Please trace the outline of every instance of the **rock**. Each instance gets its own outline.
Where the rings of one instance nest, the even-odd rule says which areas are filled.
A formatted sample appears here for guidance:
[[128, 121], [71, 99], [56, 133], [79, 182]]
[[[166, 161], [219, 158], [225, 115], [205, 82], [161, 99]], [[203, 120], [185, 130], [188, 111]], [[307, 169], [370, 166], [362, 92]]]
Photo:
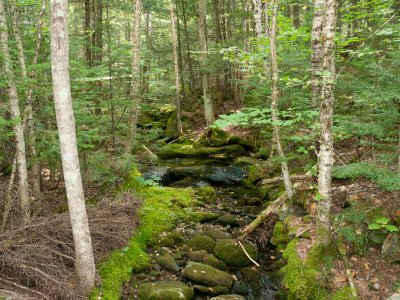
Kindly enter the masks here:
[[400, 294], [398, 293], [396, 293], [392, 295], [386, 300], [400, 300]]
[[207, 287], [200, 285], [193, 285], [194, 290], [199, 292], [203, 294], [208, 294], [210, 291], [211, 290]]
[[166, 253], [161, 256], [156, 257], [156, 261], [161, 265], [161, 267], [170, 272], [174, 273], [178, 273], [180, 269], [174, 258], [168, 253]]
[[193, 289], [181, 282], [177, 281], [159, 281], [151, 283], [146, 283], [142, 284], [137, 287], [139, 299], [144, 300], [188, 300], [193, 298], [194, 294]]
[[189, 240], [188, 244], [187, 245], [191, 250], [195, 251], [204, 250], [210, 253], [213, 253], [216, 242], [211, 238], [207, 236], [196, 236]]
[[229, 292], [230, 292], [228, 288], [220, 286], [216, 286], [211, 288], [210, 287], [210, 291], [212, 296], [216, 296], [220, 295], [229, 294]]
[[189, 251], [189, 256], [188, 254], [189, 260], [197, 262], [202, 262], [204, 258], [208, 253], [208, 252], [204, 250], [199, 250], [201, 251]]
[[210, 300], [246, 300], [243, 296], [234, 294], [229, 294], [231, 295], [223, 295], [211, 298]]
[[227, 267], [225, 263], [217, 258], [213, 255], [212, 254], [209, 254], [205, 255], [202, 262], [205, 264], [209, 265], [218, 269], [223, 270], [223, 271], [227, 269]]
[[383, 245], [384, 241], [385, 241], [386, 237], [387, 234], [382, 230], [371, 230], [369, 233], [369, 240], [372, 244], [377, 245]]
[[217, 199], [214, 188], [210, 186], [203, 186], [205, 187], [200, 187], [197, 192], [199, 196], [203, 199], [203, 201], [209, 204], [215, 204], [217, 201]]
[[219, 215], [211, 212], [197, 211], [198, 212], [194, 212], [189, 215], [188, 219], [194, 222], [204, 223], [216, 221], [219, 217]]
[[217, 223], [223, 225], [227, 226], [228, 225], [232, 227], [236, 227], [240, 226], [240, 224], [236, 217], [230, 214], [225, 214], [223, 215], [217, 219]]
[[387, 236], [382, 246], [382, 250], [381, 252], [382, 256], [389, 260], [391, 262], [396, 262], [400, 261], [400, 238], [398, 233], [392, 233]]
[[229, 239], [232, 238], [232, 234], [225, 232], [222, 231], [212, 227], [208, 227], [210, 228], [203, 229], [203, 234], [210, 237], [215, 240], [225, 239]]
[[167, 126], [165, 132], [165, 137], [168, 137], [176, 139], [177, 138], [181, 135], [180, 134], [178, 130], [177, 121], [177, 115], [176, 111], [172, 113], [167, 122]]
[[217, 269], [213, 267], [208, 265], [195, 262], [189, 262], [185, 269], [184, 269], [182, 273], [185, 278], [192, 281], [211, 287], [218, 286], [229, 288], [232, 286], [233, 280], [232, 276], [228, 273]]
[[221, 147], [203, 147], [189, 144], [167, 144], [161, 148], [158, 154], [160, 158], [164, 158], [189, 157], [201, 157], [201, 158], [213, 156], [231, 157], [235, 157], [240, 156], [246, 153], [245, 149], [240, 145], [229, 145]]
[[[251, 264], [251, 262], [242, 249], [239, 244], [237, 240], [231, 239], [225, 239], [217, 242], [214, 250], [215, 256], [225, 262], [228, 266], [239, 267], [243, 267]], [[256, 249], [252, 244], [248, 244], [242, 243], [247, 252], [253, 259], [257, 259], [257, 253]]]
[[174, 231], [170, 233], [165, 237], [171, 239], [174, 241], [174, 245], [177, 246], [178, 246], [182, 245], [185, 239], [181, 233], [177, 231]]

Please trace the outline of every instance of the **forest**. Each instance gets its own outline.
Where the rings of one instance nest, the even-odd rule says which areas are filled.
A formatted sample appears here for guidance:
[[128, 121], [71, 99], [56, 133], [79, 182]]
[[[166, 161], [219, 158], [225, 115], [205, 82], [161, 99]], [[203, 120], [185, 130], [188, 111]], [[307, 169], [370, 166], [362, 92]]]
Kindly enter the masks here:
[[33, 299], [67, 300], [72, 299], [211, 300], [400, 300], [400, 2], [395, 0], [196, 0], [0, 0], [0, 300]]

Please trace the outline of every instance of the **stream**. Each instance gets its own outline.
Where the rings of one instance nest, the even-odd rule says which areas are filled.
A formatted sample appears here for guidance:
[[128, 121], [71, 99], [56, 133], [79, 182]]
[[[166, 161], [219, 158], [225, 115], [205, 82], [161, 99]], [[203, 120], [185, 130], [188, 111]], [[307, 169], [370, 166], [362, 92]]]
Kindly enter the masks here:
[[242, 242], [248, 254], [261, 266], [258, 267], [247, 257], [236, 239], [245, 225], [250, 223], [263, 208], [256, 190], [246, 188], [242, 183], [248, 174], [246, 167], [233, 164], [232, 160], [212, 159], [176, 158], [159, 161], [156, 166], [147, 166], [142, 169], [143, 178], [155, 181], [160, 185], [181, 188], [193, 187], [199, 189], [199, 194], [205, 199], [193, 208], [185, 208], [195, 217], [191, 220], [177, 224], [176, 228], [161, 239], [160, 245], [148, 251], [154, 259], [150, 267], [134, 275], [132, 279], [135, 290], [133, 298], [145, 300], [162, 300], [187, 299], [204, 300], [208, 299], [225, 300], [239, 300], [244, 299], [251, 300], [276, 299], [278, 284], [272, 280], [270, 267], [275, 261], [274, 248], [261, 249], [254, 244]]

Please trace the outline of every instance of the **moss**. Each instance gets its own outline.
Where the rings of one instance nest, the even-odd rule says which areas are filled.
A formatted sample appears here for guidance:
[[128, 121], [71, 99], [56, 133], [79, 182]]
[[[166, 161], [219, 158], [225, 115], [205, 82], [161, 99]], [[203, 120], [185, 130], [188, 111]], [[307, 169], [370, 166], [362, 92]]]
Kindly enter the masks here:
[[310, 251], [306, 260], [304, 262], [298, 255], [296, 249], [298, 239], [293, 239], [288, 245], [283, 254], [283, 256], [287, 263], [283, 270], [284, 276], [283, 281], [288, 293], [288, 299], [291, 300], [327, 299], [327, 292], [321, 282], [321, 275], [322, 265], [325, 261], [323, 252], [320, 247], [314, 246]]
[[216, 220], [219, 218], [219, 215], [211, 212], [196, 211], [198, 212], [193, 212], [188, 215], [186, 219], [186, 221], [190, 222], [190, 221], [202, 223], [215, 221]]
[[128, 246], [121, 250], [116, 250], [105, 259], [98, 267], [100, 276], [102, 280], [102, 286], [93, 293], [92, 299], [96, 299], [96, 295], [102, 294], [102, 299], [120, 299], [121, 289], [122, 284], [128, 281], [132, 271], [138, 271], [148, 265], [151, 260], [145, 251], [147, 246], [156, 242], [160, 234], [173, 228], [176, 222], [184, 217], [185, 213], [183, 209], [173, 204], [174, 200], [179, 199], [180, 202], [189, 204], [193, 196], [194, 191], [190, 189], [178, 189], [159, 187], [152, 187], [143, 185], [137, 170], [133, 170], [122, 189], [127, 190], [135, 189], [138, 197], [144, 199], [143, 205], [140, 209], [139, 213], [142, 224], [130, 240]]
[[[231, 239], [223, 239], [218, 241], [214, 249], [215, 256], [223, 261], [228, 265], [234, 267], [244, 267], [252, 263], [242, 249], [237, 240]], [[257, 259], [257, 251], [254, 245], [245, 243], [242, 244], [248, 254], [253, 259]]]
[[271, 244], [276, 245], [289, 243], [288, 236], [288, 232], [286, 226], [282, 223], [284, 222], [278, 221], [280, 222], [277, 222], [274, 228], [273, 235], [271, 239]]
[[211, 238], [207, 236], [196, 236], [189, 240], [189, 242], [187, 244], [188, 248], [192, 250], [193, 251], [197, 251], [204, 250], [208, 252], [209, 253], [213, 253], [216, 242]]
[[330, 298], [332, 300], [358, 300], [359, 298], [353, 296], [351, 287], [347, 287], [344, 287], [335, 292]]
[[213, 204], [217, 202], [217, 199], [214, 188], [210, 186], [199, 187], [197, 194], [202, 198], [204, 202], [211, 204]]
[[159, 156], [163, 158], [174, 157], [208, 157], [213, 156], [234, 157], [242, 155], [246, 153], [245, 149], [239, 145], [231, 145], [220, 147], [204, 147], [192, 145], [174, 144], [169, 144], [162, 147], [159, 152]]

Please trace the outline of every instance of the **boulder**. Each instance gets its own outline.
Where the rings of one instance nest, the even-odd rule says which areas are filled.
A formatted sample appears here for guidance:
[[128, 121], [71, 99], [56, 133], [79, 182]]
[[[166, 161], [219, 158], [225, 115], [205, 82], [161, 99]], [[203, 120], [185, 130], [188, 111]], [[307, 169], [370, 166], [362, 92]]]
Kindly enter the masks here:
[[211, 298], [210, 300], [246, 300], [243, 296], [234, 294], [229, 294], [231, 295], [223, 295]]
[[205, 202], [209, 204], [215, 204], [217, 201], [217, 199], [214, 188], [210, 186], [203, 186], [205, 187], [200, 187], [197, 192], [197, 193], [203, 200]]
[[205, 264], [209, 265], [218, 269], [223, 270], [223, 271], [227, 269], [227, 267], [225, 263], [217, 258], [213, 255], [212, 254], [209, 254], [205, 255], [202, 262]]
[[392, 295], [386, 300], [400, 300], [400, 294], [398, 293], [396, 293]]
[[217, 229], [212, 227], [207, 228], [203, 229], [203, 234], [210, 237], [215, 240], [226, 239], [230, 239], [232, 238], [232, 234]]
[[221, 147], [205, 147], [188, 144], [167, 144], [161, 148], [158, 154], [161, 158], [191, 157], [209, 157], [213, 156], [226, 157], [235, 157], [240, 156], [246, 153], [245, 149], [240, 145], [229, 145]]
[[168, 253], [166, 253], [161, 256], [156, 257], [156, 261], [161, 265], [161, 267], [168, 271], [172, 273], [178, 273], [180, 269], [177, 263], [173, 257]]
[[399, 262], [400, 260], [400, 239], [399, 234], [395, 233], [392, 233], [387, 236], [382, 246], [382, 251], [381, 253], [383, 257], [384, 257], [391, 262]]
[[217, 223], [223, 225], [227, 226], [228, 225], [232, 227], [236, 227], [240, 226], [240, 224], [236, 217], [231, 214], [225, 214], [223, 215], [217, 219]]
[[202, 262], [204, 258], [208, 253], [208, 252], [204, 250], [199, 250], [201, 251], [189, 251], [188, 258], [189, 256], [189, 260], [197, 262]]
[[144, 300], [189, 300], [193, 298], [194, 294], [193, 289], [181, 282], [177, 281], [156, 281], [158, 282], [147, 283], [143, 283], [137, 287], [139, 299]]
[[188, 248], [194, 251], [204, 250], [210, 253], [213, 253], [216, 242], [211, 238], [207, 236], [196, 236], [189, 240], [188, 245], [187, 243]]
[[228, 288], [232, 286], [233, 281], [233, 277], [228, 273], [217, 269], [213, 267], [208, 265], [195, 262], [189, 262], [185, 268], [182, 273], [185, 278], [195, 282], [209, 287], [220, 286]]
[[188, 221], [198, 222], [200, 223], [204, 223], [216, 221], [219, 217], [219, 215], [211, 212], [203, 211], [197, 211], [189, 214], [188, 219]]
[[[240, 246], [238, 241], [233, 239], [225, 239], [217, 242], [214, 251], [215, 256], [225, 262], [228, 266], [237, 267], [243, 267], [251, 264], [251, 262]], [[257, 253], [256, 249], [252, 244], [248, 244], [242, 243], [247, 252], [253, 260], [257, 258]]]

